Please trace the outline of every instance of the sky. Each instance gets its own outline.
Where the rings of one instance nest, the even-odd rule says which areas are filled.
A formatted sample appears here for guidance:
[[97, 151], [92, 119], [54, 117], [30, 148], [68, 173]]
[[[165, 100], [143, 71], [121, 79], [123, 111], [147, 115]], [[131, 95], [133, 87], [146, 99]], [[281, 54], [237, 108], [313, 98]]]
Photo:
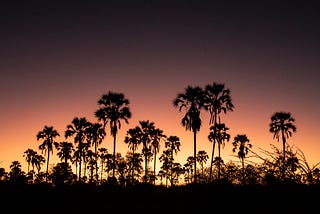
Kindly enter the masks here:
[[[203, 87], [214, 82], [224, 83], [226, 88], [230, 89], [234, 110], [220, 117], [229, 129], [231, 139], [221, 151], [221, 156], [225, 161], [232, 160], [239, 161], [232, 152], [232, 139], [238, 134], [246, 134], [253, 146], [252, 150], [260, 154], [262, 150], [272, 151], [271, 144], [281, 149], [281, 142], [277, 142], [269, 131], [270, 118], [274, 112], [283, 111], [290, 112], [295, 121], [297, 132], [288, 140], [289, 144], [302, 150], [311, 166], [319, 162], [320, 145], [317, 134], [320, 115], [319, 85], [320, 49], [319, 6], [307, 1], [165, 1], [62, 1], [3, 1], [0, 11], [1, 41], [0, 56], [0, 166], [8, 170], [12, 161], [19, 160], [24, 170], [28, 169], [22, 154], [29, 148], [42, 153], [38, 148], [41, 142], [36, 139], [37, 133], [43, 129], [45, 125], [52, 126], [60, 133], [61, 137], [55, 140], [64, 141], [64, 132], [74, 117], [85, 117], [92, 122], [98, 121], [93, 114], [98, 108], [97, 100], [105, 93], [111, 91], [123, 93], [130, 102], [129, 106], [132, 114], [128, 124], [123, 123], [118, 133], [116, 150], [124, 155], [129, 150], [123, 141], [126, 131], [137, 126], [139, 121], [148, 120], [154, 123], [156, 127], [162, 129], [167, 136], [174, 135], [180, 138], [181, 146], [176, 158], [183, 165], [188, 157], [193, 155], [193, 134], [181, 125], [183, 114], [173, 107], [172, 100], [189, 85]], [[207, 138], [209, 131], [209, 112], [201, 112], [202, 126], [197, 136], [197, 151], [204, 150], [211, 156], [212, 145]], [[102, 146], [113, 152], [113, 141], [108, 129]], [[52, 158], [49, 163], [54, 163], [58, 159]]]

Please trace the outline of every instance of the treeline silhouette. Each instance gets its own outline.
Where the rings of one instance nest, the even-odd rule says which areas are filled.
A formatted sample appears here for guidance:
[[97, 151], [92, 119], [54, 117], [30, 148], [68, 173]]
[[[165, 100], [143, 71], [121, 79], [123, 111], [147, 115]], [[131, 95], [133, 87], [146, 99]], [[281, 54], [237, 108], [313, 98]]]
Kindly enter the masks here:
[[[134, 211], [158, 213], [168, 211], [192, 211], [209, 209], [236, 211], [244, 209], [248, 199], [254, 208], [270, 212], [275, 211], [265, 203], [272, 198], [273, 204], [281, 205], [281, 209], [284, 213], [294, 207], [285, 203], [301, 203], [294, 210], [300, 209], [307, 210], [312, 207], [313, 199], [309, 193], [319, 194], [320, 172], [317, 164], [310, 166], [301, 150], [289, 145], [288, 140], [296, 130], [295, 121], [290, 112], [278, 111], [271, 116], [269, 131], [281, 145], [282, 150], [271, 144], [272, 151], [262, 150], [258, 152], [253, 150], [253, 146], [245, 133], [231, 137], [227, 125], [221, 119], [221, 115], [234, 110], [230, 89], [226, 88], [224, 84], [214, 82], [203, 87], [188, 86], [173, 99], [172, 106], [185, 113], [180, 123], [188, 131], [192, 131], [194, 137], [193, 152], [184, 163], [177, 162], [175, 158], [182, 144], [178, 136], [166, 134], [151, 121], [143, 120], [134, 128], [127, 130], [124, 141], [129, 149], [124, 156], [116, 150], [117, 136], [123, 122], [128, 123], [131, 117], [130, 103], [123, 93], [109, 91], [101, 96], [98, 102], [98, 108], [94, 113], [98, 121], [90, 122], [84, 117], [75, 117], [67, 126], [63, 134], [65, 140], [57, 143], [56, 138], [62, 135], [52, 126], [45, 125], [36, 135], [41, 153], [28, 148], [23, 155], [28, 165], [27, 172], [23, 171], [19, 161], [13, 161], [8, 172], [0, 167], [0, 189], [6, 205], [14, 211], [22, 211], [35, 206], [28, 194], [35, 194], [37, 198], [37, 205], [40, 210], [50, 213], [71, 211], [81, 213], [105, 210], [119, 201], [124, 204], [119, 211]], [[209, 158], [207, 151], [197, 149], [197, 136], [202, 124], [201, 115], [203, 111], [209, 112], [210, 129], [207, 137], [212, 144], [210, 167], [204, 167]], [[239, 158], [239, 162], [224, 162], [220, 152], [230, 140], [233, 146], [232, 152]], [[112, 154], [101, 145], [108, 131], [113, 138], [113, 149]], [[53, 154], [57, 155], [61, 161], [49, 168], [50, 159]], [[250, 155], [260, 159], [257, 163], [247, 160]], [[156, 163], [157, 159], [161, 162], [158, 173]], [[165, 144], [161, 154], [159, 144]], [[52, 202], [56, 204], [54, 208], [48, 208]], [[228, 206], [230, 200], [235, 206]], [[20, 206], [13, 206], [19, 202]], [[44, 171], [42, 167], [46, 163]]]

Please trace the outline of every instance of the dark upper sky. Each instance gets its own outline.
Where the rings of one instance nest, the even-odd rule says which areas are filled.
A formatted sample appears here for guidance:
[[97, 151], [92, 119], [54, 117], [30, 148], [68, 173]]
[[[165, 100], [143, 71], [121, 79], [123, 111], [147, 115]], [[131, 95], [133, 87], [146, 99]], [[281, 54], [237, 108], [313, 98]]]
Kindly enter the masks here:
[[[0, 135], [0, 145], [7, 145], [9, 138], [12, 145], [22, 145], [23, 139], [32, 139], [45, 123], [59, 124], [60, 130], [76, 116], [93, 112], [96, 107], [96, 101], [102, 93], [109, 89], [123, 92], [131, 99], [136, 120], [154, 116], [157, 125], [157, 118], [164, 114], [160, 109], [169, 108], [171, 114], [177, 114], [176, 110], [171, 107], [171, 101], [178, 92], [182, 92], [187, 85], [203, 85], [213, 81], [224, 82], [232, 90], [239, 114], [229, 123], [234, 124], [238, 122], [239, 131], [249, 132], [253, 125], [238, 121], [245, 118], [245, 113], [250, 113], [265, 122], [260, 127], [267, 129], [266, 124], [274, 111], [281, 110], [290, 111], [300, 119], [300, 124], [315, 124], [320, 106], [319, 95], [320, 18], [319, 11], [320, 7], [311, 1], [139, 1], [86, 1], [2, 1], [0, 9], [0, 45], [0, 92], [2, 119]], [[4, 136], [17, 126], [24, 127], [29, 123], [35, 126], [22, 140]], [[29, 143], [24, 142], [21, 153], [28, 147]], [[259, 138], [254, 136], [257, 132], [252, 130], [252, 138]], [[170, 125], [159, 121], [164, 127]], [[306, 135], [313, 130], [308, 127]], [[180, 127], [180, 121], [176, 121], [176, 125]]]

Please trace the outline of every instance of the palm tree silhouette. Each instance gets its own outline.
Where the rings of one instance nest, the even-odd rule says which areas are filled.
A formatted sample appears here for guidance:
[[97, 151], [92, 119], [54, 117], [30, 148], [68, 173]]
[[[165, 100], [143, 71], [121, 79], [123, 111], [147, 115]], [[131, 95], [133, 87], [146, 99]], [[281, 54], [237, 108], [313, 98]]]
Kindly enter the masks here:
[[199, 162], [199, 163], [201, 167], [202, 175], [202, 179], [204, 182], [204, 164], [208, 161], [206, 160], [210, 157], [206, 154], [208, 153], [204, 150], [200, 150], [199, 152], [198, 150], [197, 157], [196, 161]]
[[[230, 138], [230, 134], [226, 133], [229, 129], [230, 128], [226, 127], [224, 123], [216, 123], [216, 124], [210, 127], [211, 132], [209, 134], [208, 139], [211, 141], [217, 140], [216, 141], [218, 144], [218, 159], [221, 160], [221, 146], [224, 147], [226, 141], [228, 142]], [[218, 170], [218, 179], [220, 179], [221, 169], [220, 170], [220, 165], [221, 161], [219, 161], [217, 162]]]
[[121, 120], [124, 120], [127, 124], [129, 119], [131, 118], [131, 114], [130, 110], [128, 106], [129, 104], [129, 100], [125, 98], [124, 94], [122, 93], [117, 93], [109, 91], [107, 94], [103, 94], [101, 98], [101, 99], [98, 100], [99, 109], [95, 112], [95, 116], [97, 117], [99, 121], [103, 121], [103, 127], [105, 128], [106, 124], [109, 123], [110, 125], [111, 137], [112, 135], [114, 139], [113, 148], [113, 173], [112, 177], [114, 178], [115, 174], [115, 168], [116, 146], [116, 136], [118, 131], [121, 127]]
[[253, 145], [248, 142], [250, 141], [245, 134], [239, 134], [234, 137], [234, 141], [232, 143], [233, 147], [232, 151], [235, 153], [238, 147], [238, 157], [240, 158], [242, 165], [242, 180], [244, 184], [245, 171], [244, 164], [244, 160], [249, 151], [249, 150], [252, 146]]
[[95, 167], [96, 171], [95, 175], [96, 177], [96, 181], [98, 181], [98, 157], [97, 152], [98, 147], [102, 142], [105, 136], [106, 135], [105, 130], [100, 123], [90, 123], [89, 126], [86, 131], [89, 145], [93, 145], [94, 147], [94, 151], [96, 159], [95, 161], [96, 165]]
[[[186, 130], [192, 131], [194, 135], [194, 159], [196, 159], [196, 148], [197, 140], [196, 142], [197, 132], [200, 131], [201, 124], [200, 111], [203, 106], [203, 91], [201, 87], [195, 86], [197, 87], [187, 86], [184, 93], [179, 93], [175, 99], [174, 98], [173, 103], [174, 107], [179, 107], [179, 112], [181, 112], [183, 108], [184, 110], [185, 108], [186, 112], [181, 122], [182, 126], [184, 126]], [[194, 163], [194, 182], [197, 183], [196, 162], [195, 160]]]
[[82, 118], [76, 117], [72, 120], [72, 124], [67, 125], [67, 129], [65, 132], [65, 138], [67, 138], [73, 136], [74, 136], [74, 143], [77, 144], [78, 144], [79, 158], [79, 179], [77, 180], [81, 181], [81, 170], [83, 154], [84, 143], [86, 139], [86, 131], [90, 124], [85, 117], [80, 117]]
[[57, 147], [58, 152], [57, 154], [61, 161], [63, 161], [66, 165], [68, 162], [68, 160], [72, 161], [73, 144], [69, 142], [63, 141], [64, 142], [60, 142], [56, 144], [56, 149]]
[[55, 141], [53, 140], [58, 136], [60, 136], [57, 130], [54, 129], [53, 126], [46, 126], [48, 125], [44, 126], [43, 130], [38, 132], [37, 136], [37, 140], [42, 139], [43, 139], [43, 141], [39, 148], [43, 153], [44, 150], [46, 154], [47, 151], [47, 159], [46, 176], [46, 182], [47, 180], [48, 170], [49, 164], [50, 152], [53, 153], [53, 145]]
[[144, 179], [146, 183], [148, 179], [148, 163], [150, 159], [152, 156], [150, 145], [150, 144], [152, 140], [151, 136], [155, 129], [156, 129], [154, 123], [155, 122], [151, 122], [148, 120], [142, 120], [144, 121], [139, 121], [140, 127], [140, 138], [141, 142], [143, 145], [142, 153], [145, 159], [145, 172]]
[[180, 145], [181, 145], [179, 137], [175, 136], [170, 136], [165, 143], [165, 148], [169, 148], [168, 149], [170, 152], [170, 157], [171, 155], [170, 159], [172, 160], [171, 163], [170, 167], [171, 169], [170, 168], [171, 173], [170, 178], [171, 176], [171, 185], [173, 185], [173, 170], [172, 172], [173, 163], [172, 161], [174, 160], [173, 155], [173, 153], [177, 154], [180, 149]]
[[23, 155], [25, 158], [28, 165], [27, 170], [27, 174], [29, 173], [30, 169], [30, 164], [34, 170], [34, 160], [35, 156], [37, 153], [37, 152], [31, 149], [27, 149], [24, 153], [24, 155]]
[[161, 130], [158, 128], [157, 128], [151, 131], [151, 151], [153, 152], [154, 156], [154, 183], [155, 185], [156, 175], [156, 156], [158, 152], [159, 154], [160, 144], [161, 140], [163, 140], [167, 137], [165, 136], [167, 135], [163, 134], [163, 130]]
[[271, 117], [271, 122], [269, 125], [270, 128], [269, 131], [274, 134], [272, 138], [276, 138], [279, 143], [280, 138], [282, 139], [283, 149], [283, 164], [282, 175], [282, 179], [284, 179], [286, 169], [285, 168], [285, 161], [286, 150], [285, 152], [286, 144], [286, 139], [292, 136], [292, 133], [296, 132], [296, 126], [292, 123], [296, 120], [292, 117], [290, 112], [285, 112], [279, 111], [281, 112], [275, 112]]
[[142, 142], [140, 138], [141, 136], [141, 131], [140, 127], [134, 127], [136, 128], [132, 128], [127, 131], [124, 141], [132, 151], [132, 165], [131, 170], [132, 176], [131, 174], [132, 184], [134, 181], [134, 163], [135, 151], [137, 150], [137, 146]]
[[[220, 115], [223, 111], [226, 115], [227, 111], [233, 111], [234, 105], [233, 105], [230, 93], [230, 89], [226, 89], [224, 84], [216, 83], [214, 82], [213, 84], [209, 84], [205, 86], [204, 99], [204, 105], [205, 109], [209, 111], [210, 115], [209, 125], [213, 124], [215, 126], [216, 124], [221, 122], [220, 119]], [[210, 180], [212, 176], [212, 169], [214, 157], [214, 153], [216, 141], [216, 137], [214, 132], [212, 135], [213, 140], [213, 144], [211, 157], [211, 161], [209, 179]]]

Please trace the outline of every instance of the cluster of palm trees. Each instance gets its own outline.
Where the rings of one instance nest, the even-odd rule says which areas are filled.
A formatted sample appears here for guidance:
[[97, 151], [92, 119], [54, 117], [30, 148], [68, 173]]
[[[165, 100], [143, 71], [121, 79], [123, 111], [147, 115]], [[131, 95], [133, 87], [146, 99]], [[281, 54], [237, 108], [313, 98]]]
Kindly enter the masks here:
[[[127, 130], [124, 141], [130, 150], [124, 159], [121, 154], [116, 152], [117, 135], [123, 121], [128, 123], [131, 116], [129, 101], [123, 94], [110, 91], [102, 95], [98, 102], [98, 109], [94, 112], [98, 122], [91, 123], [84, 117], [75, 117], [67, 127], [64, 133], [65, 141], [57, 142], [56, 138], [61, 135], [54, 127], [45, 125], [43, 129], [36, 136], [37, 140], [41, 140], [39, 150], [46, 155], [46, 159], [31, 149], [26, 150], [24, 154], [25, 159], [28, 164], [28, 175], [36, 168], [39, 182], [44, 178], [47, 183], [49, 178], [56, 181], [60, 179], [64, 182], [74, 181], [85, 182], [89, 174], [89, 182], [103, 182], [103, 172], [107, 172], [108, 181], [134, 184], [139, 181], [155, 183], [158, 177], [162, 184], [162, 177], [172, 185], [179, 182], [180, 175], [184, 175], [185, 182], [189, 183], [208, 182], [229, 178], [236, 172], [232, 163], [228, 165], [223, 162], [220, 152], [225, 143], [230, 141], [229, 128], [221, 120], [221, 115], [234, 110], [230, 89], [226, 88], [224, 84], [214, 82], [203, 87], [187, 86], [183, 93], [178, 93], [173, 100], [173, 106], [178, 108], [179, 112], [184, 112], [181, 123], [187, 131], [192, 131], [194, 138], [193, 156], [190, 155], [183, 166], [174, 161], [174, 157], [180, 150], [181, 143], [178, 136], [166, 136], [163, 130], [156, 127], [154, 123], [148, 120], [140, 121], [136, 127]], [[289, 112], [276, 112], [271, 116], [270, 131], [278, 141], [282, 140], [283, 152], [273, 155], [275, 168], [281, 169], [281, 180], [286, 178], [288, 163], [297, 165], [292, 152], [288, 151], [287, 139], [296, 131], [295, 120]], [[241, 183], [244, 183], [250, 169], [252, 170], [252, 165], [245, 166], [245, 159], [250, 152], [263, 160], [266, 166], [272, 162], [252, 151], [252, 145], [246, 134], [238, 134], [232, 140], [233, 150], [241, 161]], [[210, 157], [206, 151], [197, 151], [197, 135], [202, 125], [201, 114], [203, 110], [209, 112], [209, 119], [210, 131], [207, 138], [212, 144], [210, 167], [205, 170], [204, 165]], [[106, 134], [107, 125], [109, 126], [110, 134], [113, 138], [113, 154], [108, 153], [107, 149], [100, 146]], [[49, 171], [49, 160], [54, 148], [58, 150], [57, 154], [61, 161]], [[160, 171], [156, 173], [156, 163], [160, 142], [165, 143], [165, 148], [159, 159], [162, 164]], [[23, 174], [18, 161], [13, 163], [10, 170], [15, 177]], [[46, 161], [46, 173], [40, 173], [41, 167]], [[152, 159], [154, 164], [152, 171], [148, 165]], [[75, 170], [72, 171], [70, 163], [75, 165]], [[140, 143], [142, 147], [141, 154], [138, 150]], [[68, 138], [73, 138], [73, 142], [68, 142]], [[201, 172], [197, 172], [199, 162]], [[215, 156], [216, 146], [219, 154]], [[265, 173], [271, 168], [263, 169]], [[113, 171], [110, 177], [109, 171]], [[2, 169], [0, 176], [4, 173]], [[144, 167], [141, 166], [144, 160]], [[88, 168], [89, 173], [85, 172]]]

